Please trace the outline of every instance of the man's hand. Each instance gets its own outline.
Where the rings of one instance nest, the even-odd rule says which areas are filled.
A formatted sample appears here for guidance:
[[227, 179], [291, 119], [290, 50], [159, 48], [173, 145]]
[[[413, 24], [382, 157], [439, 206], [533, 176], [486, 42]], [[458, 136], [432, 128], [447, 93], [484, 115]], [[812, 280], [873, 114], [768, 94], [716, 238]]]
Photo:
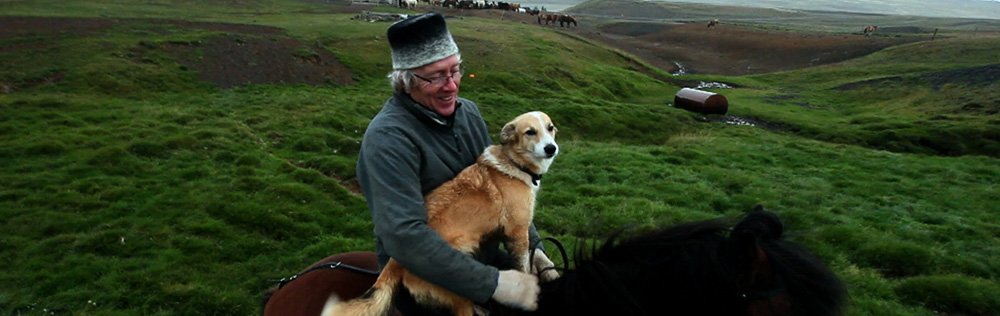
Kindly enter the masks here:
[[497, 287], [492, 297], [493, 299], [502, 304], [530, 311], [537, 309], [537, 302], [540, 289], [538, 283], [538, 279], [533, 275], [514, 270], [501, 270], [499, 274]]
[[533, 269], [532, 272], [537, 274], [540, 271], [545, 271], [540, 274], [541, 281], [550, 281], [555, 279], [560, 276], [558, 272], [554, 269], [554, 264], [546, 255], [542, 250], [537, 248], [533, 250], [533, 260], [532, 265]]

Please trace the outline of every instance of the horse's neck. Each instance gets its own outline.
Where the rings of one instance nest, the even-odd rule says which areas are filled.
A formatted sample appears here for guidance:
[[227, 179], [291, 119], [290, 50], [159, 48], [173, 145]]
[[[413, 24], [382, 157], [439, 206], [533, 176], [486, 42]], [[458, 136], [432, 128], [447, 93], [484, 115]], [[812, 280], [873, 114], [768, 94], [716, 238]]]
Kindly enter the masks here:
[[542, 298], [539, 303], [538, 315], [583, 315], [587, 314], [608, 315], [646, 315], [639, 303], [634, 298], [634, 294], [630, 290], [633, 286], [632, 280], [619, 279], [616, 275], [618, 271], [612, 266], [606, 266], [597, 262], [590, 262], [595, 265], [586, 264], [569, 271], [564, 271], [562, 276], [555, 280], [541, 284]]

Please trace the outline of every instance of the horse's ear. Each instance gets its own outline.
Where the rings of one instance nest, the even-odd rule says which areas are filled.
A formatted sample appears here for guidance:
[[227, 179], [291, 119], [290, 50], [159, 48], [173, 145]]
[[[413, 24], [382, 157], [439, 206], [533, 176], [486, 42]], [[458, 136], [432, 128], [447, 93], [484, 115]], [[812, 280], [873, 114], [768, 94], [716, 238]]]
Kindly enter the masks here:
[[766, 210], [759, 204], [746, 214], [742, 220], [733, 227], [733, 234], [748, 234], [758, 239], [768, 240], [769, 239], [779, 239], [783, 234], [783, 225], [777, 215]]
[[762, 205], [757, 205], [752, 209], [732, 228], [730, 235], [730, 239], [732, 243], [736, 248], [736, 253], [742, 257], [749, 263], [752, 271], [758, 271], [761, 265], [767, 265], [767, 257], [761, 248], [761, 241], [773, 240], [781, 238], [783, 231], [783, 225], [780, 220], [775, 214], [765, 210]]
[[517, 134], [516, 128], [515, 124], [511, 123], [507, 123], [503, 128], [500, 135], [500, 144], [507, 144], [515, 141]]
[[764, 277], [770, 273], [770, 261], [766, 252], [762, 247], [762, 242], [780, 238], [783, 233], [783, 226], [779, 218], [774, 214], [765, 210], [762, 205], [757, 205], [745, 215], [743, 219], [734, 226], [730, 234], [730, 240], [738, 257], [737, 262], [740, 262], [746, 274], [745, 284], [749, 285]]

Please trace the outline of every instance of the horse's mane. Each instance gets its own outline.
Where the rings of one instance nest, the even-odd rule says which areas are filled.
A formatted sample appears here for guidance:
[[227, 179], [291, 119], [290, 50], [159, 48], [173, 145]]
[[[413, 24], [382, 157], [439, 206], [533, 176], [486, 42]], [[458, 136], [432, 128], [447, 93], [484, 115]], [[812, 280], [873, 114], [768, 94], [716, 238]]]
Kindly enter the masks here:
[[[725, 218], [676, 225], [638, 234], [627, 234], [621, 231], [611, 235], [598, 247], [578, 247], [574, 255], [575, 267], [562, 272], [562, 278], [542, 284], [543, 309], [538, 314], [557, 314], [607, 313], [625, 315], [670, 314], [746, 314], [747, 297], [754, 297], [756, 285], [736, 281], [750, 279], [754, 253], [742, 250], [749, 245], [763, 251], [769, 267], [785, 283], [783, 288], [791, 298], [791, 315], [839, 315], [846, 293], [840, 281], [825, 265], [802, 247], [782, 239], [783, 228], [776, 216], [770, 213], [753, 211], [733, 227]], [[651, 302], [655, 302], [657, 310], [650, 310]], [[730, 299], [728, 306], [720, 298]]]
[[[688, 251], [700, 252], [696, 249], [706, 249], [703, 239], [721, 238], [720, 233], [729, 228], [721, 219], [676, 225], [639, 234], [626, 232], [622, 230], [615, 232], [602, 243], [589, 249], [585, 247], [577, 247], [573, 257], [574, 267], [564, 272], [561, 278], [556, 280], [557, 285], [543, 284], [543, 296], [559, 293], [562, 297], [562, 301], [578, 303], [559, 306], [560, 312], [543, 312], [538, 314], [573, 314], [591, 312], [598, 314], [643, 315], [654, 314], [641, 305], [642, 296], [654, 294], [657, 283], [665, 277], [669, 278], [670, 271], [661, 271], [658, 266], [679, 257], [677, 253], [659, 251], [663, 249], [677, 249], [678, 246], [688, 248]], [[698, 253], [680, 254], [686, 257], [704, 257], [705, 252]], [[629, 280], [647, 278], [646, 284], [629, 282]], [[688, 284], [705, 284], [699, 281], [692, 280]]]

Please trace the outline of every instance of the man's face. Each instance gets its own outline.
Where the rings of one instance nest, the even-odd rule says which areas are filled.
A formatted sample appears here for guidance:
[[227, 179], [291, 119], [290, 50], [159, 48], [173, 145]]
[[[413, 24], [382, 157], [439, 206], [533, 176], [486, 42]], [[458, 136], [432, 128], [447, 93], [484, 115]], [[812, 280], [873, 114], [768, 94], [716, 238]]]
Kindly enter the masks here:
[[416, 76], [414, 85], [410, 92], [411, 98], [420, 104], [434, 111], [440, 115], [447, 117], [451, 116], [454, 112], [456, 107], [460, 82], [462, 74], [460, 72], [460, 61], [457, 55], [453, 55], [436, 62], [411, 70]]

